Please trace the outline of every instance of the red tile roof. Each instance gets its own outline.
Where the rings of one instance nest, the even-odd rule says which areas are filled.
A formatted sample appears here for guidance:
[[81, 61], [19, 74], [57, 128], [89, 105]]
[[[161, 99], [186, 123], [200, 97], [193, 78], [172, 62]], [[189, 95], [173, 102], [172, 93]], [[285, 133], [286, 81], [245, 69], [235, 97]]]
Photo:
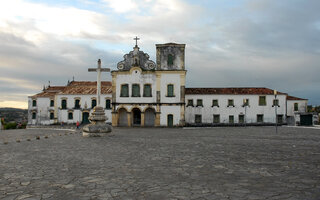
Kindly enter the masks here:
[[[53, 97], [57, 94], [70, 94], [89, 95], [96, 94], [97, 87], [96, 86], [97, 82], [85, 81], [71, 81], [69, 85], [65, 86], [50, 86], [47, 88], [42, 92], [35, 95], [31, 96], [31, 98], [44, 97]], [[111, 94], [112, 92], [112, 83], [108, 81], [102, 81], [101, 84], [101, 93], [104, 94]]]
[[[248, 95], [257, 94], [272, 95], [274, 94], [274, 90], [267, 88], [186, 88], [185, 90], [185, 94], [230, 94], [237, 95], [250, 94]], [[277, 94], [282, 95], [286, 95], [286, 93], [278, 92], [277, 93]]]
[[309, 99], [297, 98], [299, 97], [289, 96], [288, 94], [287, 99], [288, 100], [307, 100]]
[[[83, 81], [74, 81], [69, 84], [69, 85], [65, 87], [65, 89], [58, 93], [61, 94], [72, 94], [87, 95], [91, 95], [96, 94], [97, 88], [97, 82]], [[112, 83], [107, 81], [102, 81], [101, 84], [101, 94], [111, 94], [112, 92]]]

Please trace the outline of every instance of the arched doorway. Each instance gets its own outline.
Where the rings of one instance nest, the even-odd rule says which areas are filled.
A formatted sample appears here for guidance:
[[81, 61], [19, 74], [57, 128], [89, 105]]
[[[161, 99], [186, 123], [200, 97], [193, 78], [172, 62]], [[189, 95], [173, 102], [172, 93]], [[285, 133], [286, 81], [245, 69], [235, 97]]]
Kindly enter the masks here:
[[149, 108], [145, 110], [145, 126], [154, 126], [155, 124], [155, 112], [153, 108]]
[[82, 124], [88, 124], [89, 122], [89, 112], [83, 112], [82, 115]]
[[118, 125], [121, 126], [128, 126], [127, 110], [123, 108], [120, 108], [118, 112], [119, 117], [118, 121]]
[[136, 108], [135, 107], [132, 111], [133, 126], [140, 126], [141, 124], [141, 113], [140, 109]]

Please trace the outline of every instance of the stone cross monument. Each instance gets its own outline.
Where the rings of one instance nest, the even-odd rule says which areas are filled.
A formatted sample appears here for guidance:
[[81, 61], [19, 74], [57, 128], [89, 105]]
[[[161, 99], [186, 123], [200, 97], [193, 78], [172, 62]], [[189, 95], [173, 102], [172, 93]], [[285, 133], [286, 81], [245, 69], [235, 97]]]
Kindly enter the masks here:
[[111, 126], [105, 123], [107, 119], [106, 115], [105, 117], [104, 109], [101, 105], [101, 100], [100, 102], [101, 94], [101, 72], [110, 72], [110, 68], [101, 68], [101, 61], [99, 58], [98, 63], [98, 67], [96, 68], [89, 68], [88, 71], [91, 72], [97, 72], [97, 106], [95, 106], [91, 115], [89, 118], [91, 124], [86, 125], [83, 129], [83, 136], [86, 137], [100, 137], [112, 131]]

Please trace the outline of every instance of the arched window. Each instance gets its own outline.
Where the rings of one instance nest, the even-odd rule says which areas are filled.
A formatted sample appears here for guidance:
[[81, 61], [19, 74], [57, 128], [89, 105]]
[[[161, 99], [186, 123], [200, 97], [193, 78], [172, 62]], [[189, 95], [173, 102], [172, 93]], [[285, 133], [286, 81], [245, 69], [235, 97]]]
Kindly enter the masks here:
[[174, 56], [172, 54], [168, 54], [167, 63], [168, 67], [169, 66], [173, 65]]
[[92, 107], [93, 109], [96, 105], [96, 99], [92, 99]]
[[61, 102], [61, 108], [63, 109], [67, 109], [67, 100], [65, 99], [64, 98]]
[[35, 100], [32, 101], [32, 106], [35, 107], [36, 107], [37, 103], [37, 101]]

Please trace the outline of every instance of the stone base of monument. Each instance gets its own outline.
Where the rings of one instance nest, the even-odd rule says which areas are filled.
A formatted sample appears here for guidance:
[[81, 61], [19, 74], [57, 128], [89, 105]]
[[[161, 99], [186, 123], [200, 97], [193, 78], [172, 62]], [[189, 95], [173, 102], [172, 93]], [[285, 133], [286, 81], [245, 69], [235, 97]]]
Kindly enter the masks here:
[[107, 119], [106, 115], [105, 117], [104, 109], [101, 107], [96, 106], [93, 110], [93, 111], [89, 119], [91, 122], [91, 124], [89, 124], [83, 127], [82, 132], [84, 137], [99, 137], [104, 136], [111, 132], [112, 131], [112, 127], [109, 125], [105, 123]]

